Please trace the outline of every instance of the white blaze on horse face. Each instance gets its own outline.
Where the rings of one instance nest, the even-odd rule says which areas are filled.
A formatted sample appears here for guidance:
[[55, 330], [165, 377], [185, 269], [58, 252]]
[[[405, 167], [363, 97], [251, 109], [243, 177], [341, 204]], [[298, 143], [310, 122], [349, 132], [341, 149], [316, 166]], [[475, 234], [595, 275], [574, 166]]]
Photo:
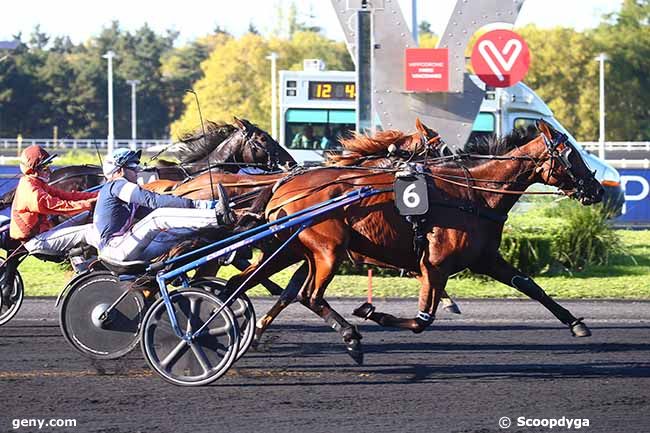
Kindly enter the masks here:
[[[491, 40], [485, 40], [480, 42], [478, 48], [481, 55], [488, 65], [499, 81], [504, 81], [503, 73], [509, 72], [512, 68], [522, 50], [522, 45], [520, 41], [516, 39], [509, 39], [501, 52], [497, 48]], [[509, 59], [507, 61], [504, 57], [511, 51]], [[498, 62], [502, 69], [495, 63], [495, 59]]]

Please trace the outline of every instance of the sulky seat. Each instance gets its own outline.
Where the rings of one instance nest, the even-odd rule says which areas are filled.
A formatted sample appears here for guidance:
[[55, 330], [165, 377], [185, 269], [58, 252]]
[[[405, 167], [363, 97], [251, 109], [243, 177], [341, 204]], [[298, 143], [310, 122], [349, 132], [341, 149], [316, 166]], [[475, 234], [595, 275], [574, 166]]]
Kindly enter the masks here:
[[114, 273], [118, 275], [138, 275], [144, 273], [146, 269], [151, 263], [148, 261], [119, 261], [106, 257], [100, 256], [99, 259], [102, 264], [109, 270]]

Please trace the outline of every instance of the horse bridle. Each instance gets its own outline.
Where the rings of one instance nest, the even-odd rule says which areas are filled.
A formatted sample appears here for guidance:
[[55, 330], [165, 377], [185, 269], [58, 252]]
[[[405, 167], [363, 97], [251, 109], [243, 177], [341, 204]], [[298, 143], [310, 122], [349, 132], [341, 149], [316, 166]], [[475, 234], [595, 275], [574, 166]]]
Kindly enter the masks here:
[[585, 197], [587, 193], [585, 189], [585, 183], [583, 179], [579, 178], [573, 171], [573, 166], [569, 159], [570, 154], [575, 150], [571, 144], [567, 135], [557, 131], [550, 140], [544, 133], [541, 134], [550, 156], [550, 168], [548, 172], [547, 180], [554, 176], [554, 172], [559, 166], [574, 183], [576, 185], [575, 192], [572, 196], [578, 199]]
[[[258, 141], [254, 139], [255, 131], [250, 131], [246, 128], [242, 129], [239, 130], [244, 136], [244, 144], [249, 146], [252, 152], [259, 151], [265, 152], [267, 156], [267, 163], [266, 167], [271, 171], [273, 171], [277, 169], [280, 163], [279, 158], [279, 153], [276, 145], [273, 142], [271, 148], [265, 147]], [[267, 134], [265, 133], [262, 131], [263, 134]]]

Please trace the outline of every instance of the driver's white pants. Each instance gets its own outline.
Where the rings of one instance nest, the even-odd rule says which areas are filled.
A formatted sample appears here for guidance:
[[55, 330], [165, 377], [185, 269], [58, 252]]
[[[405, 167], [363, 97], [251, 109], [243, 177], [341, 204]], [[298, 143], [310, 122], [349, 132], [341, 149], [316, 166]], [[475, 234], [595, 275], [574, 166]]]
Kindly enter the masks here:
[[64, 255], [71, 249], [79, 246], [82, 244], [88, 244], [96, 246], [96, 243], [92, 241], [92, 224], [84, 224], [88, 219], [90, 213], [86, 211], [72, 217], [51, 229], [40, 234], [25, 243], [24, 246], [30, 254], [40, 254], [56, 256]]
[[134, 225], [124, 235], [111, 238], [100, 250], [100, 256], [119, 261], [128, 261], [143, 260], [148, 261], [167, 252], [181, 241], [191, 238], [197, 230], [210, 227], [219, 228], [214, 209], [161, 208], [155, 210]]

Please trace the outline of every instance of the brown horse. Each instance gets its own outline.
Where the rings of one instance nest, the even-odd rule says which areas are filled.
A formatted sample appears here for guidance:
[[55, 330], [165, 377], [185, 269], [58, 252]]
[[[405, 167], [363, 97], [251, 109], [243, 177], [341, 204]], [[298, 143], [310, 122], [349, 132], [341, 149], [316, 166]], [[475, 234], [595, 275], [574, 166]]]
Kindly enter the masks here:
[[[375, 311], [373, 306], [366, 303], [354, 311], [355, 315], [372, 320], [383, 326], [397, 327], [419, 333], [433, 322], [442, 292], [450, 275], [466, 269], [490, 276], [540, 302], [578, 337], [591, 335], [586, 325], [554, 301], [529, 277], [507, 263], [498, 252], [504, 224], [508, 213], [523, 192], [535, 182], [557, 187], [566, 194], [588, 205], [602, 200], [603, 189], [568, 139], [540, 120], [539, 128], [541, 133], [534, 138], [514, 135], [491, 142], [491, 156], [466, 155], [467, 162], [462, 166], [455, 162], [441, 165], [425, 164], [430, 208], [426, 216], [426, 247], [420, 256], [412, 248], [413, 228], [396, 210], [394, 192], [374, 196], [323, 217], [318, 223], [303, 231], [291, 245], [292, 251], [262, 269], [256, 278], [265, 278], [290, 263], [304, 258], [309, 266], [308, 277], [299, 294], [300, 302], [316, 313], [341, 334], [349, 354], [360, 364], [363, 358], [359, 332], [331, 308], [324, 298], [325, 291], [341, 261], [348, 254], [356, 261], [406, 269], [415, 275], [421, 284], [418, 315], [413, 318], [399, 318]], [[390, 187], [396, 179], [392, 173], [365, 168], [336, 169], [325, 168], [292, 178], [277, 188], [267, 206], [266, 212], [270, 221], [366, 185], [382, 188]], [[258, 324], [258, 337], [288, 303], [278, 302]], [[258, 267], [257, 263], [229, 281], [229, 289], [235, 289]]]
[[[198, 128], [192, 132], [182, 135], [179, 142], [173, 144], [156, 155], [151, 160], [157, 160], [157, 165], [147, 170], [180, 170], [185, 177], [202, 173], [208, 169], [208, 161], [212, 165], [212, 169], [234, 173], [243, 168], [250, 167], [258, 168], [263, 171], [285, 170], [295, 165], [295, 161], [287, 151], [265, 131], [245, 119], [235, 117], [233, 125], [225, 124], [220, 124], [208, 121], [203, 127]], [[165, 161], [166, 157], [177, 162]], [[165, 179], [174, 179], [167, 175]]]

